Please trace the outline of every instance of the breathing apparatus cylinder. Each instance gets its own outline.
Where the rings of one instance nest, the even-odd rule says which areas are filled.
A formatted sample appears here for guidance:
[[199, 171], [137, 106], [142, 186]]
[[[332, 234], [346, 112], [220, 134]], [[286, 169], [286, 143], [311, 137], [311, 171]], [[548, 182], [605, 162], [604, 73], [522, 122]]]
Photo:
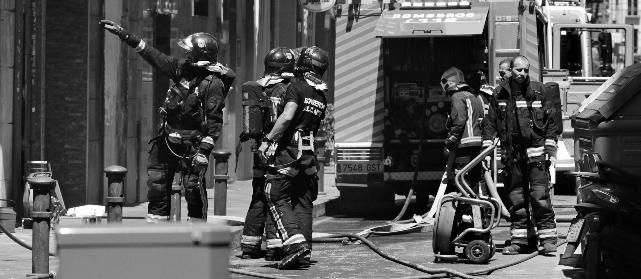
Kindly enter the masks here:
[[243, 133], [251, 138], [261, 138], [264, 132], [264, 122], [266, 116], [267, 118], [266, 112], [269, 107], [271, 102], [264, 92], [261, 85], [254, 81], [249, 81], [242, 85], [242, 98], [243, 120]]

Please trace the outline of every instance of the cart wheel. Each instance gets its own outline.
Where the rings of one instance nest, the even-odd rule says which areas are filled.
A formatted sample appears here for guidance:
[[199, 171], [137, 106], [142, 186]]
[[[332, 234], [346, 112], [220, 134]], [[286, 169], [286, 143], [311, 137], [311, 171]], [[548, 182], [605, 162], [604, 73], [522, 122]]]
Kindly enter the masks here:
[[489, 256], [488, 260], [494, 257], [496, 250], [496, 246], [492, 243], [490, 247], [490, 258]]
[[490, 246], [484, 241], [480, 240], [474, 240], [469, 243], [465, 248], [465, 254], [468, 259], [474, 263], [478, 264], [483, 263], [487, 263], [491, 256]]
[[451, 255], [453, 252], [452, 237], [452, 233], [453, 229], [456, 210], [454, 207], [454, 203], [451, 199], [442, 203], [437, 216], [436, 226], [434, 227], [433, 240], [432, 242], [434, 254], [444, 254]]
[[490, 235], [488, 243], [489, 243], [490, 251], [490, 256], [488, 260], [494, 257], [496, 250], [496, 246], [493, 241], [492, 236]]

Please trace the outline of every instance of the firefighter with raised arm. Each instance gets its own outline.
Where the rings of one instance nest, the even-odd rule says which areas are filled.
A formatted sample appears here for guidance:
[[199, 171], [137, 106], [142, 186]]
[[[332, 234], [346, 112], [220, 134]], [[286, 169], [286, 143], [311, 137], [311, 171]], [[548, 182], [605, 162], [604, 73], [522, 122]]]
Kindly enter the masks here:
[[264, 58], [265, 71], [263, 77], [256, 81], [249, 81], [242, 85], [244, 117], [244, 128], [241, 137], [241, 141], [248, 140], [254, 140], [253, 178], [252, 183], [253, 192], [241, 238], [241, 258], [259, 258], [263, 256], [261, 248], [262, 236], [265, 231], [267, 243], [267, 249], [264, 256], [267, 261], [280, 260], [281, 256], [282, 241], [278, 236], [274, 224], [273, 219], [269, 214], [269, 210], [265, 196], [266, 167], [256, 151], [261, 139], [270, 131], [276, 121], [278, 111], [282, 112], [284, 94], [290, 83], [290, 79], [294, 77], [295, 56], [291, 49], [284, 47], [278, 47], [269, 51]]
[[[536, 232], [544, 253], [556, 252], [556, 230], [555, 217], [550, 198], [550, 177], [549, 170], [550, 162], [556, 155], [558, 131], [552, 104], [546, 97], [544, 84], [529, 79], [529, 63], [526, 57], [516, 56], [510, 66], [512, 75], [496, 88], [490, 102], [489, 112], [484, 123], [483, 146], [489, 146], [494, 138], [498, 137], [505, 152], [502, 158], [505, 168], [504, 182], [510, 191], [509, 197], [512, 205], [509, 209], [511, 225], [511, 245], [504, 248], [502, 253], [510, 255], [530, 252], [538, 244], [531, 240]], [[530, 216], [533, 220], [534, 224], [530, 221]]]
[[[314, 137], [320, 126], [321, 120], [325, 117], [326, 103], [325, 93], [328, 89], [327, 85], [321, 78], [328, 66], [328, 57], [325, 51], [316, 46], [301, 49], [296, 65], [296, 76], [288, 87], [283, 100], [284, 107], [273, 128], [263, 139], [259, 149], [260, 153], [270, 166], [267, 176], [265, 192], [270, 211], [276, 223], [276, 227], [283, 243], [283, 258], [278, 265], [278, 269], [289, 269], [304, 265], [311, 253], [311, 243], [304, 235], [309, 234], [302, 230], [308, 230], [311, 236], [311, 226], [306, 226], [312, 222], [311, 210], [313, 197], [299, 199], [295, 192], [309, 193], [310, 185], [314, 185], [318, 168], [317, 158], [314, 152]], [[293, 202], [302, 203], [309, 211], [302, 214], [295, 214]]]
[[[455, 169], [461, 169], [480, 153], [481, 149], [481, 125], [484, 115], [483, 103], [479, 97], [473, 93], [474, 91], [470, 86], [465, 83], [463, 72], [455, 67], [451, 67], [442, 74], [440, 83], [443, 89], [451, 98], [451, 108], [447, 123], [448, 134], [445, 143], [446, 152], [451, 159], [447, 161], [452, 163], [447, 166], [447, 171], [449, 183], [447, 191], [450, 192], [456, 189], [453, 183]], [[481, 179], [481, 169], [479, 165], [470, 170], [466, 178], [473, 187], [477, 185]]]
[[146, 218], [148, 222], [169, 221], [170, 207], [170, 192], [175, 172], [179, 170], [185, 193], [185, 198], [188, 204], [188, 217], [190, 221], [206, 221], [208, 204], [204, 180], [204, 172], [207, 168], [209, 156], [221, 132], [224, 101], [235, 78], [235, 73], [230, 69], [217, 62], [218, 43], [215, 37], [207, 33], [194, 33], [178, 41], [178, 45], [184, 50], [184, 56], [179, 59], [162, 53], [114, 22], [103, 19], [100, 23], [104, 29], [116, 35], [125, 43], [136, 50], [147, 62], [170, 78], [172, 82], [161, 110], [163, 118], [158, 136], [152, 139], [147, 168], [148, 176], [148, 213]]

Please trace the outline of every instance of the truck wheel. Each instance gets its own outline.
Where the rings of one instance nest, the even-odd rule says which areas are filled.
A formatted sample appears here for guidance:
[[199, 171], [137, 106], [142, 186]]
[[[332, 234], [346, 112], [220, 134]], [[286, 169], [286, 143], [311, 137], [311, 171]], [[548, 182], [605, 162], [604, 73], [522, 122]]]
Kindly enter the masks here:
[[479, 240], [474, 240], [469, 243], [465, 248], [464, 252], [466, 257], [472, 262], [476, 264], [480, 264], [488, 262], [492, 255], [490, 246], [485, 241]]
[[449, 255], [453, 254], [453, 246], [451, 242], [454, 236], [452, 235], [456, 210], [454, 206], [454, 202], [451, 200], [449, 200], [442, 202], [442, 203], [437, 215], [434, 229], [432, 246], [435, 254], [444, 254]]

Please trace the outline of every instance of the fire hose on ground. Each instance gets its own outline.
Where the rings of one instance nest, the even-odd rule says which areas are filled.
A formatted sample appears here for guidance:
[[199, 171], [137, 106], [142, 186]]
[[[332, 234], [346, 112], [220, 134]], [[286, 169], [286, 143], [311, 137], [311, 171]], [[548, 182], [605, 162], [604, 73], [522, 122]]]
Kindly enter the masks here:
[[[7, 229], [0, 223], [0, 231], [1, 231], [6, 235], [13, 241], [19, 245], [29, 250], [31, 250], [33, 249], [31, 245], [30, 245], [18, 238], [12, 233]], [[49, 252], [49, 256], [56, 256], [55, 253]]]
[[[462, 278], [478, 278], [477, 275], [488, 275], [497, 270], [502, 269], [522, 263], [535, 257], [540, 254], [539, 250], [524, 257], [508, 263], [467, 273], [463, 273], [449, 268], [429, 268], [403, 260], [388, 254], [379, 249], [376, 245], [364, 236], [356, 234], [337, 234], [321, 238], [314, 239], [314, 242], [326, 243], [329, 242], [343, 242], [355, 239], [358, 240], [383, 258], [425, 273], [430, 274], [430, 276], [404, 277], [405, 278], [444, 278], [452, 276], [456, 276]], [[229, 268], [229, 272], [242, 275], [250, 276], [258, 278], [272, 278], [279, 279], [284, 277], [251, 272], [233, 268]], [[16, 237], [0, 224], [0, 229], [15, 242], [31, 251], [32, 247]], [[558, 247], [566, 243], [564, 241], [557, 244]], [[50, 252], [49, 256], [57, 256]]]
[[[394, 262], [428, 274], [418, 277], [411, 278], [441, 278], [454, 276], [464, 278], [478, 278], [477, 275], [487, 275], [497, 270], [506, 268], [523, 262], [531, 259], [540, 254], [539, 250], [524, 257], [508, 263], [492, 267], [465, 273], [447, 268], [430, 268], [406, 261], [381, 251], [374, 243], [367, 239], [370, 235], [382, 235], [407, 233], [426, 225], [418, 218], [415, 219], [405, 220], [400, 221], [396, 220], [393, 223], [368, 229], [356, 234], [329, 234], [323, 237], [318, 238], [314, 238], [313, 242], [341, 242], [346, 245], [354, 240], [356, 240], [365, 245], [380, 256], [386, 259]], [[252, 272], [232, 268], [228, 268], [229, 272], [232, 273], [261, 278], [285, 278], [283, 277]], [[0, 229], [12, 240], [25, 248], [32, 250], [31, 246], [16, 237], [0, 224]], [[422, 218], [431, 217], [429, 212], [420, 217]], [[49, 256], [55, 256], [54, 253], [49, 252]], [[562, 245], [566, 242], [560, 242], [557, 247]], [[434, 203], [438, 203], [438, 196]], [[407, 202], [403, 209], [407, 208]], [[402, 211], [400, 217], [405, 213]], [[414, 180], [417, 179], [415, 174]], [[412, 193], [412, 188], [409, 192]], [[394, 219], [401, 219], [398, 217]]]
[[[405, 261], [381, 251], [377, 246], [366, 238], [367, 236], [356, 234], [337, 234], [319, 238], [315, 238], [314, 242], [324, 243], [335, 242], [341, 242], [345, 244], [354, 240], [355, 239], [364, 244], [369, 248], [382, 257], [386, 259], [397, 263], [431, 275], [427, 277], [426, 276], [404, 277], [402, 278], [444, 278], [452, 276], [456, 276], [462, 278], [478, 278], [477, 275], [488, 275], [497, 270], [504, 269], [521, 263], [529, 260], [542, 253], [540, 249], [516, 260], [503, 264], [470, 272], [464, 273], [448, 268], [428, 268], [420, 265]], [[555, 246], [559, 247], [565, 244], [565, 241], [561, 241]]]

